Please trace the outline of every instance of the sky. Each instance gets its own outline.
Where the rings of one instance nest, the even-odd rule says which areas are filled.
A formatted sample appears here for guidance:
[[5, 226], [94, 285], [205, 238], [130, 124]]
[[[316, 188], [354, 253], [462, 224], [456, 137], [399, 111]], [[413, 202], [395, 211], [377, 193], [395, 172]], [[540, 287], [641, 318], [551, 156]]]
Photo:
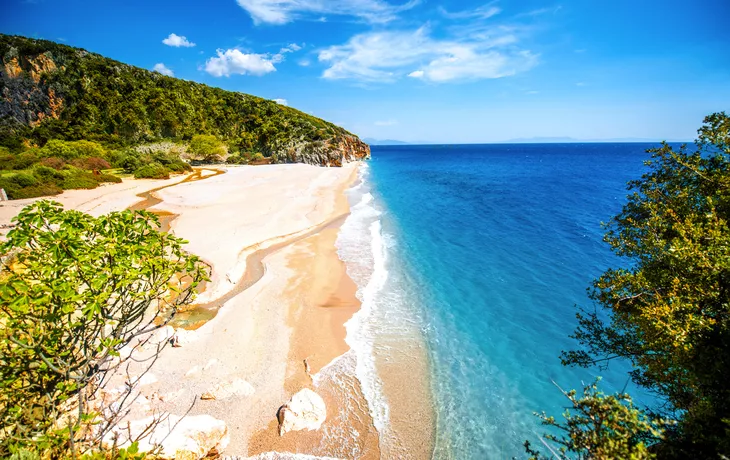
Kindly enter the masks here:
[[275, 100], [345, 127], [362, 137], [438, 143], [499, 142], [517, 138], [566, 137], [588, 140], [622, 138], [692, 140], [707, 113], [730, 110], [730, 0], [615, 0], [608, 2], [581, 0], [532, 1], [406, 0], [127, 0], [120, 2], [75, 0], [1, 0], [0, 32], [52, 40], [92, 51], [123, 62], [181, 78]]

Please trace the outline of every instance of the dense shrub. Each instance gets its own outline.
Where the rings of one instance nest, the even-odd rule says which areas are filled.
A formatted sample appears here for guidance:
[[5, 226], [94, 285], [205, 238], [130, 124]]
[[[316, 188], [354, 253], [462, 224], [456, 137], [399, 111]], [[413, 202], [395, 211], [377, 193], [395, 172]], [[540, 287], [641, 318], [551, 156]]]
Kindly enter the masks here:
[[123, 168], [125, 172], [129, 173], [133, 173], [141, 167], [141, 162], [139, 158], [133, 154], [128, 154], [122, 156], [118, 161], [118, 162], [115, 166]]
[[[143, 459], [134, 445], [121, 452], [114, 448], [107, 452], [100, 449], [104, 435], [120, 424], [123, 417], [137, 401], [131, 390], [142, 375], [133, 379], [113, 401], [105, 401], [99, 386], [112, 374], [121, 373], [130, 362], [120, 350], [131, 344], [145, 346], [150, 333], [167, 323], [179, 308], [192, 303], [198, 284], [207, 278], [207, 269], [196, 256], [187, 253], [181, 248], [184, 241], [171, 234], [158, 232], [159, 221], [152, 213], [125, 211], [95, 217], [76, 211], [65, 211], [59, 203], [41, 200], [22, 210], [15, 220], [16, 226], [0, 244], [0, 254], [4, 259], [11, 254], [22, 270], [13, 269], [8, 263], [0, 266], [0, 433], [0, 458], [23, 459], [75, 459], [102, 460]], [[151, 344], [148, 349], [157, 357], [162, 348]], [[159, 417], [153, 417], [148, 429], [153, 430]], [[72, 401], [77, 401], [77, 408], [71, 414]]]
[[65, 175], [60, 171], [50, 167], [41, 164], [37, 164], [33, 169], [33, 175], [37, 178], [42, 182], [47, 183], [54, 183], [58, 184], [65, 179]]
[[73, 148], [72, 143], [55, 139], [47, 142], [45, 146], [40, 151], [42, 157], [57, 157], [62, 158], [65, 160], [70, 160], [80, 156], [77, 150]]
[[38, 161], [38, 158], [35, 150], [18, 154], [0, 154], [0, 170], [21, 170], [29, 167]]
[[100, 181], [92, 173], [75, 168], [64, 171], [65, 178], [60, 185], [64, 190], [75, 189], [92, 189], [97, 187]]
[[29, 187], [37, 185], [38, 181], [34, 176], [28, 173], [22, 172], [10, 177], [10, 180], [16, 183], [20, 187]]
[[168, 179], [170, 171], [159, 163], [153, 163], [142, 166], [134, 172], [134, 177], [138, 179]]
[[99, 143], [84, 140], [74, 141], [66, 141], [54, 139], [47, 142], [45, 146], [40, 151], [42, 157], [59, 157], [69, 161], [77, 158], [92, 157], [102, 157], [106, 155], [106, 151]]
[[14, 199], [33, 198], [37, 197], [57, 195], [64, 191], [58, 186], [54, 184], [40, 184], [34, 186], [18, 189], [12, 193], [11, 197], [9, 193], [9, 199]]
[[97, 178], [99, 182], [112, 183], [121, 183], [122, 179], [117, 176], [110, 174], [103, 173], [99, 175], [98, 174]]
[[190, 152], [198, 157], [207, 158], [224, 157], [227, 153], [227, 149], [223, 142], [220, 141], [216, 136], [210, 135], [197, 135], [192, 137], [189, 148]]
[[111, 165], [108, 161], [98, 157], [85, 157], [72, 160], [71, 164], [76, 167], [81, 169], [90, 170], [94, 170], [98, 171], [112, 168]]
[[57, 170], [61, 170], [66, 165], [66, 161], [61, 158], [57, 157], [49, 157], [47, 158], [43, 158], [39, 163], [42, 165], [53, 168]]

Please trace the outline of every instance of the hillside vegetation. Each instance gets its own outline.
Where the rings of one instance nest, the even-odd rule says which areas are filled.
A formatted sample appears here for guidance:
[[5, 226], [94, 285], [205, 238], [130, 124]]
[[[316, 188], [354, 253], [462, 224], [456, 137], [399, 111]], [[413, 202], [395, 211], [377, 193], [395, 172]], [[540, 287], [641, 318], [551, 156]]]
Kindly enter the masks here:
[[226, 144], [228, 153], [239, 158], [258, 154], [274, 162], [303, 162], [313, 164], [339, 166], [345, 161], [369, 157], [369, 147], [352, 134], [333, 124], [269, 100], [173, 78], [132, 66], [84, 50], [47, 41], [14, 36], [0, 35], [0, 93], [0, 144], [14, 154], [32, 146], [42, 147], [50, 140], [88, 140], [97, 142], [109, 149], [119, 149], [164, 140], [186, 142], [201, 134], [213, 135]]

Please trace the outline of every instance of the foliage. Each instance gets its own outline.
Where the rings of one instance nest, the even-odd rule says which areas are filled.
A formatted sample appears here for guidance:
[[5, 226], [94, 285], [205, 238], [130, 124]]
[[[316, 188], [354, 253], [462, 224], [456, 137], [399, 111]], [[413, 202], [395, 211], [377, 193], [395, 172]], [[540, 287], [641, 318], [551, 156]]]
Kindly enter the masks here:
[[0, 157], [0, 167], [6, 170], [16, 172], [0, 178], [0, 188], [4, 188], [10, 199], [17, 199], [58, 194], [65, 189], [93, 189], [103, 182], [117, 182], [121, 180], [109, 174], [103, 174], [98, 171], [111, 168], [111, 164], [99, 155], [107, 156], [108, 152], [96, 142], [52, 140], [41, 149], [33, 149], [17, 154], [8, 154]]
[[632, 377], [635, 382], [666, 398], [680, 423], [667, 432], [666, 440], [657, 447], [662, 456], [681, 458], [713, 458], [730, 453], [730, 385], [726, 382], [730, 371], [730, 214], [730, 120], [724, 112], [708, 116], [699, 132], [696, 151], [691, 151], [685, 146], [676, 151], [666, 144], [653, 150], [647, 173], [628, 185], [632, 193], [622, 211], [608, 223], [605, 239], [616, 253], [627, 260], [626, 268], [608, 270], [595, 281], [590, 295], [597, 307], [594, 311], [583, 310], [578, 314], [579, 324], [574, 336], [583, 348], [562, 354], [564, 364], [581, 366], [604, 365], [614, 359], [628, 359], [634, 367]]
[[22, 450], [52, 457], [72, 456], [79, 446], [93, 447], [118, 419], [122, 409], [109, 411], [90, 407], [96, 392], [126, 359], [118, 353], [122, 347], [165, 324], [180, 306], [191, 302], [198, 284], [208, 276], [198, 257], [182, 251], [184, 241], [170, 234], [157, 232], [159, 222], [153, 214], [141, 211], [116, 212], [96, 218], [77, 211], [65, 211], [59, 203], [40, 201], [23, 209], [15, 219], [16, 226], [0, 246], [3, 264], [0, 282], [0, 424], [0, 456], [5, 457]]
[[[8, 100], [0, 103], [20, 107], [22, 98], [30, 100], [27, 110], [16, 113], [9, 107], [14, 116], [0, 123], [0, 144], [16, 150], [27, 138], [41, 146], [54, 139], [72, 140], [85, 139], [118, 146], [131, 145], [162, 139], [189, 140], [202, 133], [221, 139], [235, 150], [256, 150], [267, 156], [278, 152], [283, 159], [291, 146], [335, 139], [351, 135], [342, 128], [276, 102], [241, 93], [231, 92], [197, 83], [172, 78], [121, 63], [87, 51], [47, 41], [14, 36], [0, 35], [0, 57], [18, 56], [21, 68], [30, 69], [29, 60], [43, 54], [54, 62], [56, 69], [41, 74], [38, 83], [26, 76], [13, 80], [12, 87], [17, 89]], [[33, 128], [25, 118], [27, 113], [45, 113], [42, 122]], [[58, 113], [51, 114], [50, 92], [62, 102]], [[95, 153], [88, 156], [104, 156]]]
[[170, 171], [159, 163], [152, 163], [141, 167], [134, 172], [134, 177], [138, 179], [168, 179]]
[[[536, 413], [542, 420], [542, 424], [555, 428], [559, 435], [548, 434], [544, 436], [547, 441], [558, 446], [557, 453], [548, 443], [544, 445], [560, 458], [607, 460], [618, 459], [648, 459], [656, 457], [648, 450], [648, 445], [661, 439], [664, 427], [669, 423], [662, 420], [651, 420], [640, 410], [634, 407], [631, 397], [627, 394], [605, 395], [597, 389], [598, 380], [592, 384], [585, 386], [581, 398], [574, 389], [563, 393], [571, 403], [573, 412], [568, 408], [564, 413], [565, 423], [559, 423], [554, 417]], [[526, 441], [525, 448], [533, 460], [553, 458], [543, 456]]]
[[220, 157], [225, 157], [228, 153], [224, 143], [219, 140], [216, 136], [210, 135], [196, 135], [191, 138], [189, 149], [190, 152], [199, 157], [206, 158], [215, 156]]

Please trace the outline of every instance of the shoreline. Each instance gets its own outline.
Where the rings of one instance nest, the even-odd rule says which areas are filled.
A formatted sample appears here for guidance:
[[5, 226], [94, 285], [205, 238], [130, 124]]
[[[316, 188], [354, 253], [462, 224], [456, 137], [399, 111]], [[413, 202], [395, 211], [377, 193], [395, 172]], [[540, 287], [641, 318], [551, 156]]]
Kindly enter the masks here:
[[[433, 450], [434, 415], [428, 385], [428, 363], [423, 348], [400, 352], [395, 364], [385, 356], [372, 356], [378, 373], [382, 371], [382, 391], [390, 407], [390, 434], [379, 433], [371, 414], [373, 410], [358, 376], [356, 352], [348, 345], [348, 324], [362, 309], [359, 291], [338, 251], [337, 241], [351, 210], [348, 191], [361, 183], [359, 164], [332, 169], [298, 165], [284, 165], [226, 168], [208, 175], [202, 168], [191, 174], [158, 181], [131, 180], [98, 189], [67, 192], [52, 198], [71, 208], [97, 215], [119, 209], [147, 209], [161, 216], [161, 227], [189, 241], [187, 248], [212, 266], [211, 279], [190, 310], [180, 313], [176, 327], [186, 327], [182, 348], [167, 348], [152, 369], [153, 382], [140, 389], [143, 396], [155, 402], [130, 415], [139, 419], [158, 409], [183, 416], [195, 400], [189, 415], [210, 415], [226, 422], [231, 440], [223, 455], [257, 455], [271, 452], [368, 459], [385, 458], [430, 458]], [[327, 418], [320, 430], [292, 432], [280, 437], [275, 413], [295, 392], [310, 387], [326, 401]], [[253, 394], [205, 402], [198, 397], [211, 388], [241, 378], [253, 388]], [[9, 209], [0, 209], [0, 222], [9, 221]], [[37, 198], [10, 206], [15, 212]]]

